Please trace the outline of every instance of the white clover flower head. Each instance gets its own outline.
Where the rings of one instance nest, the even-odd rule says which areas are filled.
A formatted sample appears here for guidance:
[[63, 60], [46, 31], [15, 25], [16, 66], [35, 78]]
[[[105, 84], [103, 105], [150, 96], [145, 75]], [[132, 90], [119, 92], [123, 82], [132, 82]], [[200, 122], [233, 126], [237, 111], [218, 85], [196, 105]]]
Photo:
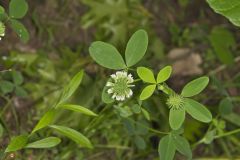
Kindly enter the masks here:
[[1, 39], [1, 38], [5, 36], [5, 26], [1, 21], [0, 24], [0, 41]]
[[172, 94], [172, 96], [171, 94], [167, 100], [167, 104], [169, 107], [170, 108], [175, 110], [182, 109], [184, 105], [184, 98], [180, 95], [176, 94]]
[[131, 74], [129, 74], [125, 71], [117, 71], [116, 73], [111, 75], [111, 80], [107, 82], [106, 86], [110, 88], [107, 91], [108, 94], [112, 94], [112, 98], [117, 100], [118, 101], [123, 101], [127, 98], [131, 97], [133, 94], [131, 87], [134, 87], [134, 85], [130, 84], [134, 82], [134, 80]]

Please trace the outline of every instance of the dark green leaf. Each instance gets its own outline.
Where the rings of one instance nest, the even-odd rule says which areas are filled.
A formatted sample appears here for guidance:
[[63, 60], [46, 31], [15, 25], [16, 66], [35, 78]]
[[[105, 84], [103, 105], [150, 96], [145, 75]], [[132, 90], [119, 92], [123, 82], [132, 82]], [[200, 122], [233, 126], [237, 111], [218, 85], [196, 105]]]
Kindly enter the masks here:
[[90, 47], [89, 50], [91, 57], [100, 65], [107, 68], [111, 69], [118, 70], [126, 68], [126, 67], [125, 63], [121, 55], [115, 47], [107, 43], [99, 41], [95, 41], [97, 42], [93, 42]]
[[[222, 63], [229, 64], [233, 64], [234, 60], [233, 54], [231, 50], [231, 48], [235, 47], [236, 46], [236, 42], [232, 33], [226, 29], [224, 28], [218, 27], [214, 27], [212, 31], [209, 38], [212, 46], [218, 58], [219, 58]], [[223, 36], [224, 38], [224, 39], [222, 38]]]
[[207, 86], [209, 82], [209, 78], [204, 76], [205, 77], [201, 77], [193, 80], [185, 85], [181, 93], [182, 96], [187, 97], [191, 97], [198, 94], [203, 90], [204, 90], [206, 86]]
[[17, 34], [24, 43], [28, 42], [29, 38], [29, 33], [27, 29], [25, 27], [20, 21], [13, 19], [11, 19], [10, 22], [11, 27]]
[[143, 30], [138, 30], [133, 34], [128, 42], [125, 53], [125, 57], [128, 68], [132, 66], [142, 59], [143, 55], [144, 56], [147, 49], [148, 43], [148, 37], [147, 33]]
[[16, 87], [15, 92], [16, 96], [21, 97], [26, 97], [28, 94], [24, 88], [17, 86]]
[[12, 74], [14, 84], [19, 85], [21, 85], [23, 82], [23, 77], [21, 73], [17, 71], [13, 71], [11, 72]]
[[62, 104], [64, 105], [59, 105], [58, 108], [61, 108], [74, 111], [77, 112], [78, 112], [91, 116], [97, 116], [97, 114], [96, 114], [90, 110], [84, 107], [78, 105], [68, 104]]
[[8, 81], [0, 81], [0, 88], [4, 95], [5, 94], [12, 92], [14, 88], [14, 84]]
[[183, 101], [185, 101], [185, 108], [186, 110], [193, 118], [202, 122], [209, 123], [212, 119], [212, 115], [210, 111], [204, 106], [196, 101], [188, 98], [187, 98]]
[[18, 135], [20, 136], [13, 137], [10, 142], [5, 151], [6, 152], [11, 152], [19, 150], [25, 147], [27, 143], [28, 137], [28, 135]]
[[221, 115], [227, 115], [231, 113], [232, 113], [233, 107], [234, 107], [230, 99], [229, 98], [225, 98], [221, 100], [219, 106], [219, 111]]
[[141, 112], [141, 106], [138, 104], [134, 104], [131, 108], [133, 112], [138, 114], [139, 113]]
[[178, 151], [182, 154], [186, 156], [190, 159], [192, 159], [192, 153], [189, 142], [188, 143], [187, 139], [178, 135], [172, 135], [175, 147], [176, 147], [177, 151]]
[[182, 125], [185, 119], [185, 109], [177, 109], [179, 110], [175, 109], [170, 109], [169, 118], [170, 127], [175, 130], [179, 129]]
[[135, 145], [136, 145], [138, 149], [143, 150], [146, 148], [146, 144], [144, 139], [143, 138], [139, 136], [135, 136], [134, 139]]
[[103, 102], [107, 104], [113, 103], [114, 101], [114, 100], [111, 96], [111, 95], [107, 93], [107, 89], [109, 89], [105, 86], [102, 92], [102, 96], [101, 97]]
[[60, 133], [72, 140], [76, 142], [78, 144], [82, 145], [84, 147], [93, 148], [91, 142], [87, 139], [89, 138], [87, 138], [79, 132], [75, 130], [64, 126], [51, 125], [48, 127], [50, 127], [56, 130]]
[[160, 160], [173, 160], [175, 153], [176, 149], [174, 143], [174, 141], [170, 135], [166, 135], [168, 136], [164, 136], [160, 141], [158, 149], [159, 157], [160, 155]]
[[62, 140], [56, 137], [49, 137], [42, 139], [28, 144], [24, 147], [27, 148], [49, 148], [54, 147], [60, 143], [61, 141]]
[[28, 5], [26, 1], [27, 0], [11, 0], [9, 6], [9, 16], [12, 18], [23, 18], [26, 14], [28, 10]]

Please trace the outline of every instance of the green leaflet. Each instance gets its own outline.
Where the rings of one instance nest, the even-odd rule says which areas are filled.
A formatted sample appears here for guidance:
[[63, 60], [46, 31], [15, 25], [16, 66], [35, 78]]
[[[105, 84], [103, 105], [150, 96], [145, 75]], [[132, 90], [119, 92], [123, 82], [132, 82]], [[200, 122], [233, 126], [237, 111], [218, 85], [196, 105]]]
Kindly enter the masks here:
[[54, 147], [60, 143], [61, 141], [62, 140], [56, 137], [49, 137], [42, 139], [28, 144], [24, 147], [27, 148], [49, 148]]
[[184, 105], [186, 110], [193, 118], [202, 122], [209, 123], [212, 119], [212, 115], [210, 111], [204, 106], [196, 101], [188, 98], [184, 99], [185, 103]]
[[84, 71], [82, 70], [76, 74], [71, 80], [68, 85], [64, 87], [60, 100], [58, 104], [60, 104], [66, 101], [66, 99], [67, 101], [69, 97], [73, 95], [72, 94], [76, 91], [80, 84], [84, 75]]
[[138, 149], [143, 150], [146, 148], [146, 143], [144, 139], [140, 136], [135, 136], [134, 139], [135, 145], [136, 145]]
[[9, 6], [9, 16], [12, 18], [17, 18], [15, 19], [22, 18], [26, 15], [28, 9], [28, 5], [26, 1], [27, 0], [11, 0]]
[[29, 33], [25, 26], [19, 21], [14, 19], [10, 19], [10, 23], [11, 27], [17, 34], [21, 40], [22, 41], [25, 43], [28, 42], [29, 38]]
[[21, 135], [11, 138], [11, 140], [5, 151], [6, 152], [11, 152], [19, 150], [25, 147], [27, 143], [28, 137], [28, 135]]
[[152, 83], [156, 83], [156, 80], [155, 80], [153, 72], [149, 69], [145, 67], [138, 67], [137, 69], [137, 73], [140, 78], [145, 82]]
[[170, 109], [169, 116], [169, 123], [171, 128], [175, 130], [179, 129], [183, 123], [185, 119], [185, 109]]
[[186, 84], [182, 90], [181, 95], [184, 97], [191, 97], [198, 94], [207, 86], [209, 82], [209, 78], [205, 76], [198, 78], [193, 80]]
[[223, 1], [215, 0], [207, 0], [208, 3], [213, 10], [218, 13], [224, 16], [230, 20], [234, 25], [239, 26], [240, 26], [240, 18], [239, 20], [240, 14], [240, 1], [238, 0], [221, 0]]
[[220, 114], [224, 116], [225, 115], [231, 114], [234, 107], [232, 102], [231, 102], [230, 98], [225, 98], [221, 100], [219, 106], [219, 110]]
[[[221, 62], [225, 64], [229, 64], [229, 65], [234, 63], [234, 59], [233, 54], [231, 50], [232, 47], [233, 49], [236, 45], [236, 42], [232, 33], [226, 29], [222, 27], [214, 27], [211, 32], [210, 36], [209, 37], [211, 44], [214, 50], [214, 51]], [[222, 38], [223, 36], [224, 38], [224, 39]]]
[[192, 153], [190, 145], [186, 138], [182, 137], [178, 135], [173, 134], [172, 136], [174, 143], [175, 146], [177, 150], [178, 151], [182, 154], [186, 156], [190, 159], [192, 159]]
[[167, 66], [165, 67], [159, 71], [158, 75], [157, 76], [157, 83], [161, 83], [167, 80], [167, 78], [168, 80], [172, 72], [172, 67], [171, 66]]
[[115, 47], [110, 44], [104, 42], [98, 41], [92, 43], [89, 49], [90, 55], [98, 64], [104, 67], [111, 69], [118, 70], [126, 68], [126, 65], [121, 55]]
[[58, 108], [60, 108], [70, 110], [77, 112], [82, 113], [86, 115], [93, 116], [97, 116], [97, 114], [96, 114], [90, 110], [84, 107], [77, 105], [69, 104], [65, 104], [63, 105], [59, 105]]
[[171, 135], [166, 135], [168, 136], [164, 136], [160, 141], [159, 144], [158, 151], [160, 158], [160, 160], [173, 160], [176, 150], [174, 143], [174, 140], [173, 140]]
[[126, 50], [125, 53], [125, 57], [127, 66], [130, 67], [132, 66], [142, 59], [143, 55], [144, 56], [147, 49], [148, 43], [148, 36], [146, 32], [147, 31], [142, 30], [138, 30], [133, 34], [127, 44]]
[[83, 147], [92, 148], [92, 144], [91, 143], [88, 139], [89, 138], [87, 138], [79, 132], [73, 129], [63, 126], [54, 125], [50, 125], [49, 127], [54, 129], [56, 130], [63, 135], [74, 141], [78, 144], [82, 145]]
[[14, 89], [14, 84], [12, 82], [3, 80], [1, 81], [0, 82], [0, 89], [4, 95], [5, 94], [12, 92]]
[[101, 98], [104, 103], [109, 104], [114, 102], [114, 100], [111, 96], [111, 95], [107, 93], [107, 89], [106, 85], [103, 89], [102, 93]]
[[57, 112], [55, 109], [52, 109], [50, 110], [44, 114], [44, 115], [39, 121], [32, 131], [31, 134], [32, 134], [37, 131], [45, 127], [51, 123], [52, 123], [52, 122], [54, 119]]
[[153, 85], [149, 85], [144, 88], [140, 95], [140, 100], [145, 100], [150, 97], [152, 97], [150, 96], [154, 93], [156, 86], [154, 83]]

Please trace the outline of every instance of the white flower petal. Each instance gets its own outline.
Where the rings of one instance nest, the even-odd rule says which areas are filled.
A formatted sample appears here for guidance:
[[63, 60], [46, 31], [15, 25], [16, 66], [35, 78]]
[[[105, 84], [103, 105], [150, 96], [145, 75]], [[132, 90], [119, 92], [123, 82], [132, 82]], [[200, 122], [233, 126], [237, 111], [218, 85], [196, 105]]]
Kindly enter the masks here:
[[117, 94], [116, 99], [117, 100], [119, 100], [117, 101], [121, 100], [121, 96], [118, 96]]
[[106, 86], [110, 87], [115, 85], [111, 82], [107, 82]]
[[113, 94], [113, 89], [111, 88], [107, 90], [107, 93], [111, 94], [112, 92]]
[[111, 78], [115, 79], [117, 77], [115, 76], [117, 75], [113, 74], [112, 73]]
[[116, 96], [115, 92], [112, 97], [113, 100]]

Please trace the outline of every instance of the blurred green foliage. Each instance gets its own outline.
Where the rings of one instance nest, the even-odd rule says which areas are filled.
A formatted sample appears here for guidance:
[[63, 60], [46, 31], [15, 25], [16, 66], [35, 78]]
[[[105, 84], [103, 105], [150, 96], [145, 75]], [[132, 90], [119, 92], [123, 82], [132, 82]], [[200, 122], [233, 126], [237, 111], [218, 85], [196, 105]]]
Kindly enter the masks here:
[[[235, 27], [223, 17], [217, 14], [209, 7], [208, 2], [213, 9], [229, 18], [233, 23], [238, 25], [236, 18], [238, 14], [229, 14], [222, 11], [214, 0], [203, 1], [199, 0], [194, 1], [184, 0], [172, 1], [162, 0], [158, 1], [118, 0], [82, 0], [64, 1], [53, 0], [49, 1], [29, 1], [29, 11], [25, 18], [19, 21], [25, 14], [26, 4], [20, 11], [8, 8], [8, 3], [0, 1], [0, 18], [3, 22], [7, 12], [11, 19], [7, 25], [13, 28], [23, 41], [27, 42], [29, 30], [31, 40], [26, 44], [19, 42], [11, 30], [7, 29], [5, 36], [1, 41], [0, 56], [0, 141], [1, 147], [0, 157], [5, 156], [6, 160], [13, 156], [19, 160], [28, 158], [35, 159], [67, 160], [72, 159], [95, 159], [99, 160], [114, 159], [120, 160], [151, 159], [158, 159], [157, 146], [162, 135], [156, 131], [168, 131], [168, 107], [164, 104], [165, 96], [154, 96], [141, 104], [135, 100], [138, 94], [131, 103], [122, 107], [106, 105], [101, 102], [103, 88], [111, 72], [95, 64], [91, 58], [88, 48], [92, 41], [99, 40], [111, 43], [118, 47], [120, 54], [124, 52], [127, 41], [132, 33], [141, 28], [145, 29], [149, 35], [149, 45], [148, 52], [139, 65], [152, 67], [155, 72], [167, 64], [173, 65], [173, 70], [180, 69], [179, 73], [173, 73], [170, 83], [178, 92], [188, 80], [200, 75], [193, 74], [187, 75], [183, 74], [186, 70], [183, 66], [187, 66], [188, 71], [192, 69], [195, 63], [195, 59], [188, 60], [191, 55], [197, 54], [202, 62], [199, 66], [202, 72], [211, 76], [210, 85], [204, 93], [195, 99], [207, 105], [213, 114], [214, 120], [208, 125], [193, 120], [190, 116], [186, 117], [184, 137], [191, 142], [194, 158], [216, 159], [216, 157], [238, 158], [240, 154], [240, 147], [239, 133], [217, 138], [216, 135], [223, 135], [229, 131], [239, 129], [240, 125], [239, 106], [240, 99], [239, 94], [240, 81], [239, 66], [239, 28]], [[86, 73], [81, 85], [69, 102], [86, 106], [96, 113], [103, 113], [95, 119], [90, 117], [69, 111], [59, 110], [55, 120], [59, 124], [83, 131], [84, 135], [90, 139], [95, 148], [92, 150], [88, 150], [67, 139], [63, 139], [57, 147], [45, 150], [28, 149], [6, 155], [2, 153], [12, 137], [30, 132], [40, 119], [57, 101], [63, 88], [67, 85], [73, 75], [83, 68]], [[51, 135], [49, 130], [43, 129], [30, 140], [36, 141], [44, 135]], [[187, 49], [186, 53], [180, 53], [178, 49]], [[175, 159], [183, 159], [181, 155], [177, 154]], [[184, 60], [183, 64], [179, 66], [180, 60]], [[53, 135], [59, 135], [54, 131]]]

